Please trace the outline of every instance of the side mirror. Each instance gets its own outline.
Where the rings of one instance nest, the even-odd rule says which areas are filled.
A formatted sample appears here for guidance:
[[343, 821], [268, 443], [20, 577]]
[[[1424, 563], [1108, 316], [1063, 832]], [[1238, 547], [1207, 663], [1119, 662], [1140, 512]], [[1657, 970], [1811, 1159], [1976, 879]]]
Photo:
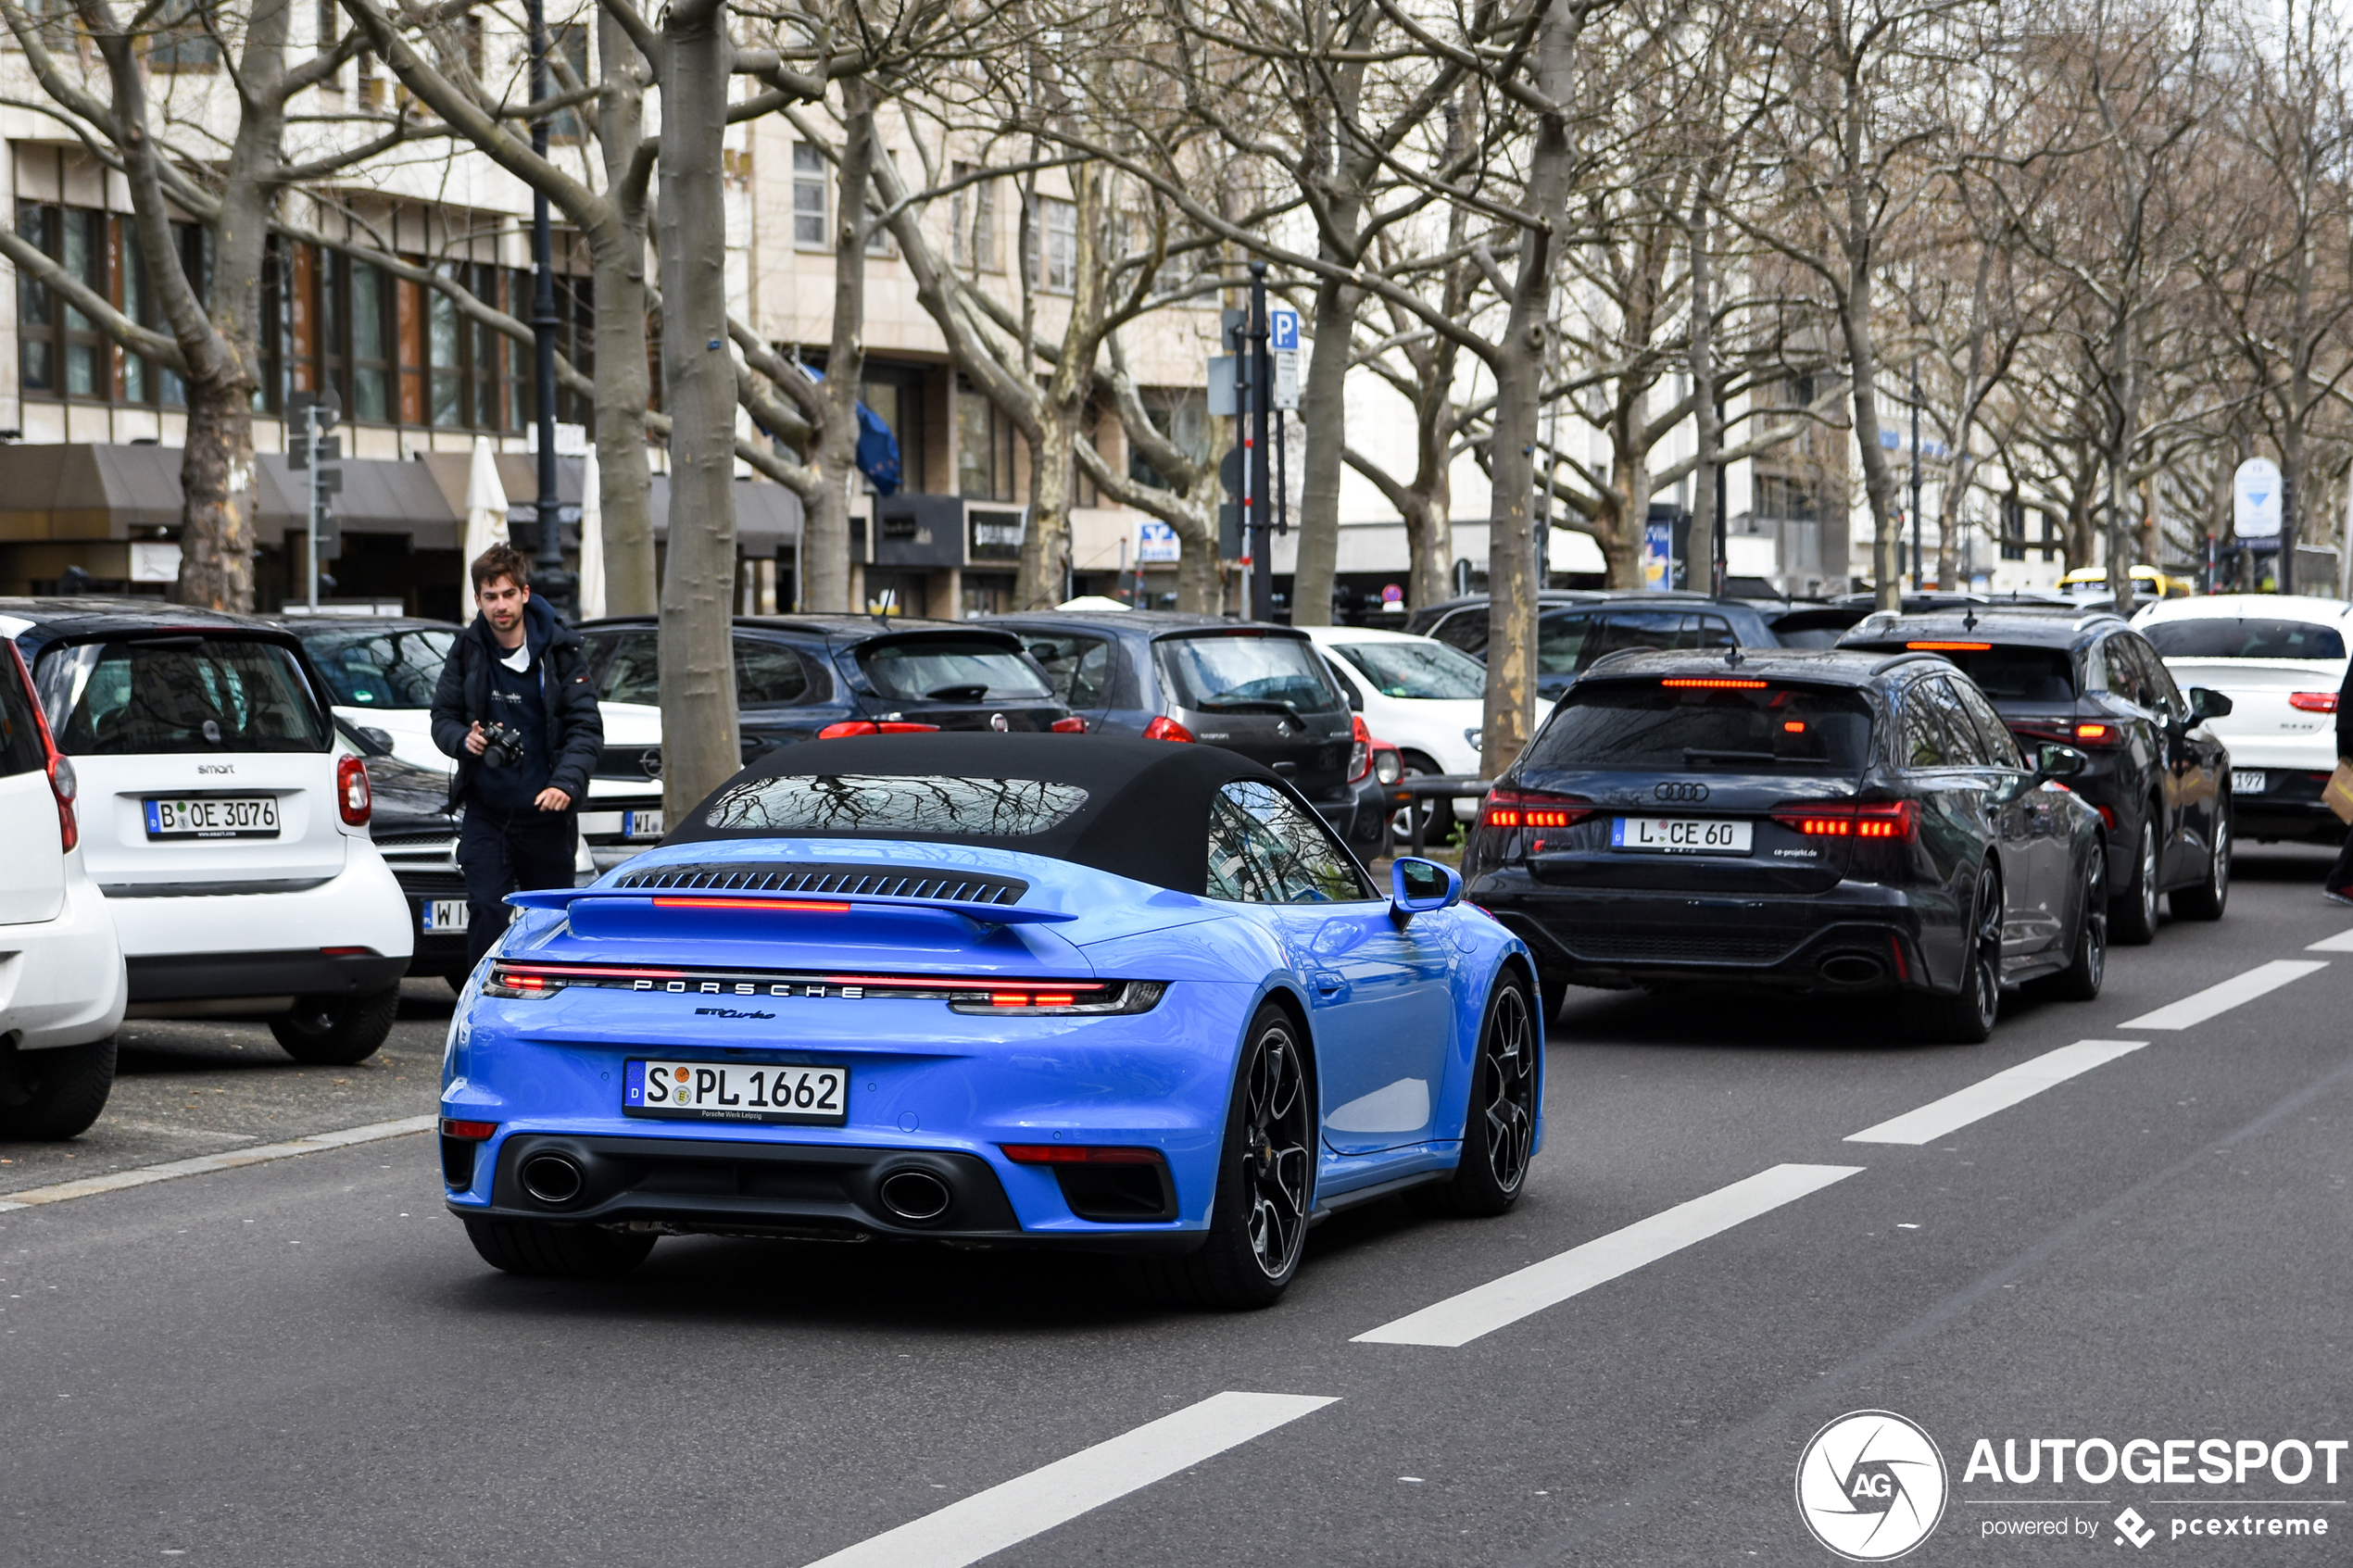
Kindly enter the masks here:
[[370, 726], [359, 726], [359, 734], [375, 748], [371, 755], [390, 755], [395, 747], [394, 738], [390, 733], [381, 728]]
[[2234, 704], [2229, 696], [2212, 689], [2200, 686], [2192, 686], [2187, 693], [2193, 721], [2202, 721], [2210, 719], [2229, 716], [2233, 711]]
[[1414, 914], [1444, 909], [1461, 901], [1462, 883], [1458, 872], [1441, 863], [1414, 857], [1402, 857], [1393, 861], [1391, 872], [1391, 919], [1401, 930]]
[[2043, 779], [2073, 777], [2082, 773], [2089, 762], [2083, 752], [2074, 747], [2057, 744], [2045, 744], [2038, 747], [2036, 775]]

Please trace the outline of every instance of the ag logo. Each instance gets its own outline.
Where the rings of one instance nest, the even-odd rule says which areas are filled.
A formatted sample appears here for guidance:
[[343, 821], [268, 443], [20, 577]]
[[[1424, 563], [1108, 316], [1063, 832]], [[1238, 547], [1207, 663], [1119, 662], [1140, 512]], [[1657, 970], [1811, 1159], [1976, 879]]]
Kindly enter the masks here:
[[1843, 1415], [1818, 1431], [1806, 1447], [1797, 1470], [1796, 1491], [1801, 1516], [1815, 1537], [1833, 1553], [1854, 1562], [1877, 1562], [1899, 1558], [1928, 1537], [1940, 1520], [1947, 1500], [1948, 1476], [1940, 1452], [1925, 1431], [1906, 1418], [1886, 1411], [1866, 1411]]

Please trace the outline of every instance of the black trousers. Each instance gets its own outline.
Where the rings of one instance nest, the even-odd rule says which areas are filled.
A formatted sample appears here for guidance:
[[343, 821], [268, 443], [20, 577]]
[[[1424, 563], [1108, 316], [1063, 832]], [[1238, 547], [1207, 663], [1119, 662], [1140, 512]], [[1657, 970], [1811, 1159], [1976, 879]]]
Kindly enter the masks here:
[[502, 935], [514, 910], [502, 902], [509, 892], [572, 887], [578, 830], [577, 809], [547, 812], [530, 807], [508, 812], [469, 804], [465, 811], [459, 842], [459, 859], [465, 879], [469, 909], [468, 965], [470, 972]]
[[2353, 833], [2349, 833], [2333, 867], [2324, 883], [2324, 887], [2329, 891], [2353, 896]]

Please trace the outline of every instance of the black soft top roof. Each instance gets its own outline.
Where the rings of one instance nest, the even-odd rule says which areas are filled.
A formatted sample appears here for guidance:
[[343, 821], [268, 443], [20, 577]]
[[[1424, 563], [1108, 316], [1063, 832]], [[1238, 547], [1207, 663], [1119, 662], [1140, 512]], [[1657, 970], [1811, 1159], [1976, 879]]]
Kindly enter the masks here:
[[[1212, 802], [1221, 786], [1237, 780], [1255, 780], [1292, 793], [1269, 769], [1223, 747], [1106, 736], [942, 732], [843, 738], [781, 747], [739, 773], [700, 803], [664, 840], [665, 845], [795, 836], [970, 844], [1045, 856], [1170, 889], [1200, 895], [1206, 889], [1208, 824]], [[1088, 792], [1084, 805], [1046, 832], [1011, 838], [947, 834], [824, 832], [818, 834], [783, 834], [769, 831], [710, 827], [711, 806], [720, 794], [764, 778], [830, 775], [931, 776], [1034, 781], [1075, 785]]]

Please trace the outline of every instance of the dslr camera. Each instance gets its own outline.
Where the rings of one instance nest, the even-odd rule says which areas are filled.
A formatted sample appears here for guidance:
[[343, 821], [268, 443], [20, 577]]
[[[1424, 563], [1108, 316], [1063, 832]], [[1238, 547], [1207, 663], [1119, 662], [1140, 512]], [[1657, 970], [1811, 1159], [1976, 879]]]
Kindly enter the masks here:
[[503, 722], [494, 721], [484, 726], [484, 746], [481, 759], [489, 767], [503, 769], [516, 766], [522, 760], [525, 744], [524, 738], [519, 730]]

